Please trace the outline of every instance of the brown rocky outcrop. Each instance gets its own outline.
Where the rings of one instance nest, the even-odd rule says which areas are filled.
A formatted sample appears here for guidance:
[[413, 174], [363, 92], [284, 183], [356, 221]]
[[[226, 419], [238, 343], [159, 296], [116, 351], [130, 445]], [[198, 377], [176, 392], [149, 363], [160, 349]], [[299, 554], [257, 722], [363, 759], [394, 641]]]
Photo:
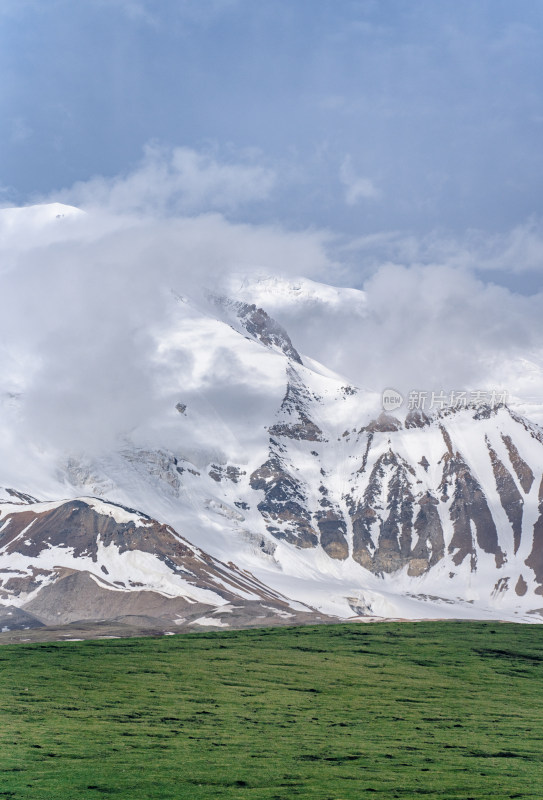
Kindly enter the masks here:
[[511, 463], [520, 482], [523, 490], [526, 494], [530, 492], [534, 479], [534, 474], [529, 466], [521, 457], [513, 441], [509, 435], [502, 435], [502, 439], [507, 447]]
[[523, 500], [514, 480], [491, 446], [487, 438], [487, 445], [493, 469], [497, 489], [500, 499], [503, 508], [513, 529], [514, 543], [514, 553], [516, 553], [520, 545], [522, 532]]
[[535, 590], [537, 594], [543, 594], [543, 476], [539, 488], [539, 497], [538, 495], [539, 504], [538, 508], [539, 512], [539, 516], [534, 525], [532, 549], [525, 562], [527, 566], [531, 568], [535, 573], [536, 579], [540, 586]]
[[266, 523], [267, 530], [276, 538], [285, 540], [300, 547], [314, 547], [318, 545], [319, 537], [311, 523], [311, 514], [307, 507], [307, 498], [300, 483], [288, 472], [277, 455], [270, 455], [269, 459], [250, 476], [250, 484], [251, 488], [264, 491], [265, 497], [257, 506]]
[[[390, 449], [377, 460], [372, 470], [367, 488], [361, 502], [351, 508], [353, 531], [353, 558], [360, 564], [373, 572], [394, 572], [408, 563], [410, 554], [413, 518], [413, 496], [406, 466]], [[386, 493], [386, 507], [381, 506], [381, 498], [387, 474], [389, 478]]]
[[[472, 571], [476, 570], [476, 543], [484, 552], [494, 555], [496, 566], [500, 567], [504, 563], [505, 557], [498, 543], [497, 529], [484, 494], [480, 485], [459, 453], [448, 457], [445, 462], [442, 481], [440, 486], [443, 496], [448, 497], [450, 488], [452, 495], [452, 501], [450, 507], [450, 517], [453, 523], [453, 534], [448, 550], [453, 556], [453, 562], [457, 565], [461, 564], [465, 558], [469, 555]], [[472, 531], [472, 524], [475, 529], [475, 543]]]
[[376, 419], [371, 421], [363, 428], [360, 430], [372, 433], [379, 432], [392, 432], [402, 429], [402, 422], [394, 416], [383, 411]]
[[445, 544], [442, 526], [438, 510], [439, 501], [427, 492], [418, 501], [419, 509], [414, 525], [418, 538], [409, 558], [408, 574], [415, 576], [421, 575], [436, 564], [443, 558], [445, 551]]
[[409, 411], [405, 419], [405, 429], [416, 428], [422, 428], [429, 425], [431, 421], [429, 417], [420, 409], [414, 409]]

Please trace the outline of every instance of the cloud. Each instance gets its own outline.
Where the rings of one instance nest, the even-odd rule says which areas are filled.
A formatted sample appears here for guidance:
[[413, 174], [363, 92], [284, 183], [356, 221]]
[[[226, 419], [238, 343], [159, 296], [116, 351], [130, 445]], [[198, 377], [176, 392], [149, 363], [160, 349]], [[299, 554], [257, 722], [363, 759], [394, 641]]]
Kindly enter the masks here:
[[[162, 429], [176, 401], [172, 391], [202, 368], [202, 354], [190, 344], [191, 312], [200, 321], [214, 315], [206, 305], [206, 290], [223, 287], [231, 276], [260, 275], [305, 276], [336, 285], [348, 271], [348, 260], [368, 265], [362, 293], [323, 292], [312, 283], [309, 302], [290, 304], [274, 297], [272, 315], [285, 326], [296, 348], [360, 386], [379, 392], [388, 385], [402, 392], [500, 388], [525, 399], [543, 393], [543, 295], [524, 296], [484, 279], [519, 263], [535, 272], [538, 268], [542, 237], [540, 224], [533, 220], [499, 237], [474, 231], [462, 238], [433, 234], [423, 239], [394, 230], [359, 239], [338, 250], [336, 237], [322, 230], [290, 231], [280, 226], [234, 222], [216, 209], [240, 209], [271, 191], [275, 176], [253, 160], [224, 163], [210, 154], [183, 148], [149, 148], [142, 163], [128, 176], [94, 179], [64, 192], [63, 198], [84, 203], [88, 213], [58, 216], [54, 207], [47, 223], [15, 227], [13, 212], [0, 211], [11, 223], [2, 229], [0, 285], [5, 302], [0, 320], [0, 395], [20, 394], [16, 419], [3, 420], [5, 431], [52, 453], [57, 449], [102, 451], [133, 431], [163, 431], [152, 440], [169, 447], [172, 433]], [[202, 392], [237, 433], [243, 429], [244, 380], [238, 379], [238, 358], [217, 351], [217, 376], [207, 375]], [[159, 342], [170, 336], [181, 316], [186, 320], [185, 345], [168, 361], [157, 357]], [[263, 380], [250, 398], [254, 418], [274, 399]], [[175, 296], [189, 297], [193, 305], [179, 303]], [[204, 409], [196, 387], [192, 400]], [[266, 291], [257, 301], [266, 309]], [[26, 208], [21, 219], [36, 212]]]
[[[418, 236], [404, 231], [387, 231], [350, 239], [338, 245], [338, 252], [344, 257], [354, 258], [358, 264], [374, 269], [386, 262], [411, 265], [446, 266], [451, 268], [483, 273], [495, 273], [499, 278], [499, 273], [519, 275], [526, 273], [543, 273], [543, 220], [533, 217], [524, 223], [504, 232], [496, 233], [473, 229], [459, 235], [437, 231]], [[517, 280], [518, 289], [522, 289], [522, 282]]]
[[[406, 396], [409, 391], [505, 390], [516, 403], [531, 404], [530, 412], [543, 419], [541, 400], [543, 393], [543, 293], [524, 295], [483, 279], [486, 273], [475, 271], [476, 259], [470, 259], [466, 266], [464, 249], [454, 250], [451, 239], [439, 244], [436, 235], [433, 248], [434, 256], [440, 250], [446, 257], [443, 262], [424, 264], [409, 260], [409, 255], [418, 254], [415, 239], [400, 246], [398, 234], [373, 238], [375, 249], [393, 247], [407, 257], [403, 264], [382, 262], [372, 268], [359, 294], [348, 292], [340, 304], [330, 303], [326, 292], [310, 293], [302, 285], [294, 294], [282, 299], [279, 291], [270, 304], [273, 314], [286, 328], [299, 352], [319, 361], [360, 387], [379, 392], [388, 386], [396, 388]], [[494, 242], [480, 243], [480, 249], [493, 250]], [[518, 234], [511, 231], [510, 238], [515, 243]], [[365, 241], [366, 249], [371, 250], [371, 242]]]
[[350, 206], [356, 205], [360, 200], [367, 199], [374, 199], [380, 196], [380, 192], [369, 178], [357, 176], [352, 165], [352, 160], [350, 156], [346, 156], [343, 161], [340, 168], [340, 180], [345, 188], [345, 193], [344, 195], [346, 204]]
[[[158, 342], [182, 316], [192, 312], [175, 298], [187, 295], [205, 315], [205, 290], [215, 289], [227, 271], [240, 270], [246, 274], [255, 270], [275, 273], [297, 268], [310, 273], [330, 271], [332, 265], [325, 249], [326, 235], [320, 232], [289, 232], [278, 227], [235, 224], [216, 213], [188, 217], [168, 218], [112, 213], [110, 209], [58, 217], [56, 212], [41, 224], [31, 208], [22, 211], [33, 219], [26, 229], [20, 219], [15, 235], [2, 237], [0, 281], [2, 296], [10, 298], [0, 319], [0, 396], [20, 395], [16, 422], [3, 420], [9, 431], [16, 425], [21, 441], [30, 442], [47, 452], [59, 450], [99, 452], [112, 446], [123, 435], [160, 426], [175, 404], [168, 386], [179, 384], [178, 367], [190, 375], [191, 361], [165, 363], [157, 358]], [[0, 210], [0, 215], [14, 216], [9, 210]]]
[[156, 145], [146, 145], [142, 162], [127, 176], [110, 178], [99, 176], [85, 182], [79, 182], [69, 189], [55, 193], [55, 199], [82, 207], [97, 207], [115, 212], [130, 213], [195, 213], [214, 210], [232, 211], [248, 203], [261, 201], [267, 198], [273, 190], [276, 180], [275, 173], [269, 168], [246, 161], [225, 163], [218, 161], [210, 152], [199, 152], [186, 147], [167, 148]]
[[[445, 266], [414, 266], [383, 265], [364, 285], [369, 313], [361, 332], [364, 343], [357, 358], [350, 355], [350, 367], [371, 380], [377, 390], [385, 385], [397, 386], [404, 391], [411, 389], [434, 390], [497, 388], [503, 387], [503, 366], [515, 363], [521, 356], [533, 351], [543, 352], [543, 337], [537, 322], [542, 310], [542, 297], [522, 297], [502, 287], [485, 283], [468, 272]], [[516, 386], [505, 387], [513, 393]]]
[[527, 222], [516, 227], [510, 232], [492, 237], [485, 249], [484, 245], [473, 263], [480, 269], [510, 271], [518, 274], [525, 272], [537, 272], [543, 274], [543, 223], [539, 219], [533, 218]]

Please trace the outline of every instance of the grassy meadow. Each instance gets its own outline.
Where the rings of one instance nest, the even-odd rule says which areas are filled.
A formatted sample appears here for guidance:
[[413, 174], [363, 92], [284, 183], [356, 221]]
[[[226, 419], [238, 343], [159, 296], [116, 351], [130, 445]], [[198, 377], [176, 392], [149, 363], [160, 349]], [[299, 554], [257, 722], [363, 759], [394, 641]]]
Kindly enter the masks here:
[[166, 637], [15, 645], [0, 647], [0, 797], [21, 800], [93, 800], [108, 797], [132, 800], [297, 800], [423, 799], [543, 798], [543, 627], [469, 622], [359, 624], [204, 633]]

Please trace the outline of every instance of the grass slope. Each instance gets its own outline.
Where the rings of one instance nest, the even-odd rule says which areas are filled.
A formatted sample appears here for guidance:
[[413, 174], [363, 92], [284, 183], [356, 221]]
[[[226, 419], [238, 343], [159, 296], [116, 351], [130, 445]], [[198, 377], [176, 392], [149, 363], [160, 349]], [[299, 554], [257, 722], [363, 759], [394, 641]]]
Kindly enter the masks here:
[[543, 782], [543, 627], [461, 622], [423, 623], [326, 626], [196, 634], [176, 637], [7, 646], [0, 648], [0, 796], [27, 800], [93, 800], [108, 796], [133, 800], [238, 798], [242, 800], [361, 800], [478, 798], [541, 798]]

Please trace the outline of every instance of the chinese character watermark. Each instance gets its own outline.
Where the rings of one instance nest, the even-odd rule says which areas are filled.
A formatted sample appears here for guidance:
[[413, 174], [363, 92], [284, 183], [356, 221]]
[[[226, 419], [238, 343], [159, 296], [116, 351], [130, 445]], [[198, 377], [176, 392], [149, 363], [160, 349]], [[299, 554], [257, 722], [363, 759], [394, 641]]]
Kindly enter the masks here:
[[453, 390], [447, 393], [443, 390], [430, 392], [415, 390], [408, 393], [408, 410], [432, 410], [455, 409], [484, 405], [492, 407], [507, 405], [507, 391], [494, 390], [490, 391], [484, 390], [462, 391]]
[[[422, 411], [439, 410], [456, 410], [461, 408], [487, 406], [494, 408], [507, 405], [507, 390], [448, 390], [431, 391], [411, 390], [407, 396], [407, 410], [412, 411], [418, 410]], [[387, 412], [394, 411], [400, 408], [404, 402], [404, 397], [396, 389], [388, 388], [382, 393], [382, 407]]]

